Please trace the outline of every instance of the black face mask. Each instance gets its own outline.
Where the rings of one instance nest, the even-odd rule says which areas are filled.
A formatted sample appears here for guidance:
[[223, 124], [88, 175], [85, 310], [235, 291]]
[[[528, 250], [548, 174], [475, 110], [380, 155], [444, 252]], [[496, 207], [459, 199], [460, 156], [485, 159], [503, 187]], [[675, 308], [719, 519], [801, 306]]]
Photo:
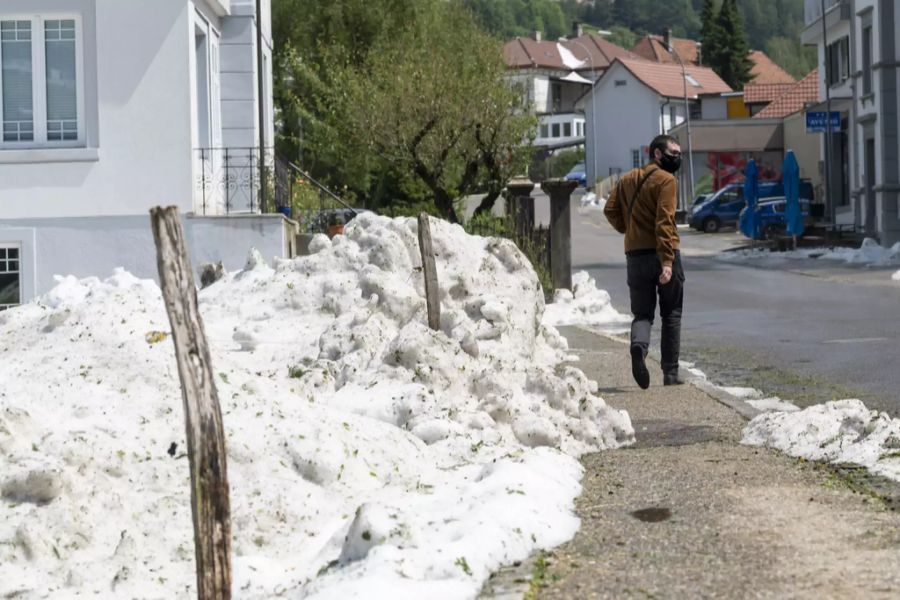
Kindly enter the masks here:
[[678, 156], [672, 156], [664, 152], [659, 160], [659, 166], [666, 171], [673, 174], [680, 168], [682, 160], [680, 155]]

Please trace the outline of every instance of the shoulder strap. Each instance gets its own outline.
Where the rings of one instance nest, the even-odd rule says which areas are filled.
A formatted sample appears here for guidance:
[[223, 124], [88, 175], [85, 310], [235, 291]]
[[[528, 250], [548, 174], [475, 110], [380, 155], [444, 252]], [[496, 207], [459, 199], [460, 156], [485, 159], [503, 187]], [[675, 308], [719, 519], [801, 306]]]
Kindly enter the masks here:
[[633, 208], [638, 199], [640, 190], [646, 181], [658, 168], [652, 168], [646, 172], [639, 182], [632, 197], [631, 201], [628, 205], [627, 209], [626, 228], [626, 232], [631, 221]]

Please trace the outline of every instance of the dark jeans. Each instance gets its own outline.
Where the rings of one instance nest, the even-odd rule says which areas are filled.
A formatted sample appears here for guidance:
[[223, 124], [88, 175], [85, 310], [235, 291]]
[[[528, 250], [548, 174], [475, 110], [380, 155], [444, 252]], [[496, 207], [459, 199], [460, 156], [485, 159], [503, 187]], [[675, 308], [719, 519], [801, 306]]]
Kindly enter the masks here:
[[677, 373], [680, 350], [680, 335], [683, 300], [683, 286], [685, 278], [680, 253], [676, 252], [671, 280], [665, 286], [659, 283], [662, 266], [655, 251], [645, 251], [639, 250], [627, 254], [627, 280], [630, 292], [631, 308], [634, 318], [631, 329], [631, 345], [640, 347], [646, 357], [650, 344], [651, 330], [656, 310], [656, 300], [658, 294], [662, 321], [661, 350], [663, 371], [667, 373]]

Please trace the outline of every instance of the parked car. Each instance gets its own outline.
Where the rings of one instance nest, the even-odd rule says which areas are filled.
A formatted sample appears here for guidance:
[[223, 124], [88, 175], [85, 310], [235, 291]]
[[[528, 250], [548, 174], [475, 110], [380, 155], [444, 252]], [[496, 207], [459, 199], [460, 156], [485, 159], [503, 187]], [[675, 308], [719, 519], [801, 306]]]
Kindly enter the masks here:
[[565, 179], [577, 181], [580, 186], [586, 187], [587, 181], [586, 177], [585, 162], [579, 162], [565, 175]]
[[[689, 224], [692, 228], [710, 233], [715, 233], [723, 227], [736, 225], [741, 211], [747, 206], [744, 198], [743, 183], [727, 185], [692, 207]], [[784, 193], [782, 182], [759, 182], [759, 195], [762, 202], [765, 198], [783, 197]], [[811, 183], [807, 180], [801, 180], [800, 185], [800, 198], [809, 202], [813, 199], [813, 189]]]
[[[787, 228], [785, 219], [786, 197], [765, 198], [757, 204], [756, 209], [759, 220], [759, 226], [757, 239], [775, 240], [780, 237], [786, 235]], [[808, 221], [810, 216], [810, 201], [801, 198], [800, 202], [802, 218]], [[741, 216], [749, 208], [745, 207], [741, 212]]]

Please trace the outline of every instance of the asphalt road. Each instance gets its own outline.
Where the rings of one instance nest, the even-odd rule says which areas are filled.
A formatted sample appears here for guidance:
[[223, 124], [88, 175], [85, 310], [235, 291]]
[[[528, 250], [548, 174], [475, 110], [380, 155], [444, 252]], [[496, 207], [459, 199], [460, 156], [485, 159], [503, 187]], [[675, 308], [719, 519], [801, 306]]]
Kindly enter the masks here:
[[[683, 323], [682, 360], [692, 361], [718, 384], [751, 386], [803, 405], [857, 396], [869, 406], [900, 417], [900, 285], [889, 276], [897, 267], [880, 269], [838, 266], [828, 261], [804, 260], [754, 266], [724, 262], [713, 257], [721, 252], [747, 242], [738, 233], [702, 234], [684, 228], [681, 232], [686, 281]], [[584, 214], [575, 209], [581, 196], [573, 197], [573, 269], [587, 270], [610, 295], [615, 308], [628, 315], [629, 311], [622, 237], [607, 224], [600, 213]], [[654, 343], [658, 344], [658, 323], [654, 324]]]

